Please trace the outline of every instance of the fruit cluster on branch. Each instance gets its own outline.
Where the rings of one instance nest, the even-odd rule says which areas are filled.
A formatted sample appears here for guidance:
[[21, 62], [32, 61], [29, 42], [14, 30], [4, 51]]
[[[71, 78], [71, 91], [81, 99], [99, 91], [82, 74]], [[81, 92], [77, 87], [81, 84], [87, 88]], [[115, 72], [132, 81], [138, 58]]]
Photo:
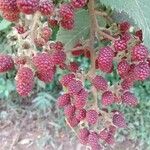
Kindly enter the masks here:
[[[67, 70], [68, 74], [63, 75], [59, 83], [63, 86], [64, 93], [57, 99], [57, 104], [59, 108], [63, 108], [67, 123], [76, 134], [82, 144], [89, 146], [94, 150], [98, 150], [103, 149], [104, 142], [112, 146], [115, 142], [115, 138], [114, 138], [117, 128], [125, 128], [127, 125], [125, 119], [124, 114], [118, 110], [109, 111], [107, 107], [113, 104], [124, 105], [135, 107], [138, 103], [138, 101], [131, 89], [137, 81], [144, 81], [150, 77], [150, 59], [148, 49], [143, 43], [142, 31], [140, 30], [134, 32], [130, 32], [131, 23], [125, 22], [119, 23], [115, 33], [111, 32], [111, 28], [102, 29], [99, 26], [97, 19], [97, 14], [108, 18], [107, 13], [96, 10], [94, 0], [72, 0], [68, 3], [64, 3], [56, 6], [52, 1], [48, 0], [0, 0], [0, 9], [4, 18], [15, 23], [14, 31], [17, 38], [17, 52], [13, 56], [4, 54], [0, 54], [0, 73], [9, 71], [15, 68], [17, 69], [16, 79], [16, 89], [20, 96], [28, 96], [33, 91], [34, 85], [34, 79], [37, 78], [46, 83], [50, 83], [53, 79], [57, 69]], [[74, 27], [75, 11], [84, 7], [89, 10], [89, 13], [91, 21], [89, 38], [85, 40], [79, 40], [69, 52], [65, 50], [64, 44], [59, 41], [52, 41], [51, 39], [54, 27], [60, 26], [67, 30], [72, 30]], [[87, 71], [83, 71], [77, 62], [68, 60], [70, 56], [75, 57], [85, 57], [89, 59], [91, 63], [91, 68]], [[119, 81], [112, 85], [106, 78], [106, 74], [111, 74], [115, 69], [119, 77]], [[108, 44], [104, 47], [95, 47], [95, 41], [106, 42]], [[85, 86], [86, 82], [90, 82], [90, 89]]]

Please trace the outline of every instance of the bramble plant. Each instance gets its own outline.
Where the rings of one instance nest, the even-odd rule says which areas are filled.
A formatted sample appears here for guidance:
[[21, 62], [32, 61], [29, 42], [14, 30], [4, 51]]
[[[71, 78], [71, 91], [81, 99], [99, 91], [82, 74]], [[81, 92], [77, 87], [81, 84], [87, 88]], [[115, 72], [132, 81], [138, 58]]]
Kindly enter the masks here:
[[[126, 2], [123, 0], [114, 1], [102, 0], [100, 2], [92, 0], [72, 0], [64, 2], [45, 0], [0, 0], [0, 8], [3, 18], [14, 23], [13, 33], [17, 41], [17, 51], [11, 55], [3, 54], [0, 55], [0, 73], [4, 73], [16, 68], [17, 72], [15, 79], [16, 83], [16, 89], [20, 96], [29, 96], [34, 87], [34, 79], [37, 78], [45, 83], [49, 83], [53, 81], [56, 72], [61, 69], [67, 73], [59, 80], [64, 92], [57, 100], [57, 106], [64, 109], [64, 114], [66, 118], [66, 122], [71, 129], [75, 132], [80, 142], [93, 150], [98, 150], [103, 149], [104, 143], [112, 146], [115, 142], [115, 133], [118, 128], [126, 128], [127, 126], [124, 115], [120, 110], [109, 110], [107, 107], [113, 104], [124, 105], [134, 107], [138, 105], [138, 101], [131, 89], [136, 82], [147, 80], [150, 76], [150, 55], [147, 47], [149, 43], [145, 39], [149, 33], [149, 21], [146, 14], [142, 12], [143, 5], [138, 5], [139, 0], [134, 4], [134, 0], [130, 0]], [[127, 20], [116, 24], [116, 20], [111, 11], [106, 9], [107, 5], [112, 6], [112, 9], [127, 11], [127, 13], [133, 17], [141, 29], [138, 28]], [[74, 61], [76, 57], [87, 58], [91, 62], [88, 68], [82, 68], [78, 62]], [[141, 13], [144, 18], [139, 21], [140, 13], [135, 15], [130, 9], [129, 3], [131, 1], [137, 11], [136, 5], [141, 8]], [[111, 83], [106, 77], [110, 73], [117, 72], [119, 79], [116, 83]], [[56, 40], [53, 33], [57, 31]], [[11, 38], [9, 42], [13, 42]], [[125, 6], [120, 7], [121, 4]]]

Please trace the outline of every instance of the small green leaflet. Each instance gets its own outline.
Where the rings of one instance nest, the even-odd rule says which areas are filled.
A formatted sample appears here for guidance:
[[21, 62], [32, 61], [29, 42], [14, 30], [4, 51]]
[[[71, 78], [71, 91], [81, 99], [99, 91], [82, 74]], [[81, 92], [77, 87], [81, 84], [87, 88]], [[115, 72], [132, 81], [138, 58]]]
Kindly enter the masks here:
[[56, 40], [57, 38], [57, 40], [62, 42], [66, 44], [65, 45], [66, 50], [70, 50], [76, 43], [79, 39], [84, 38], [86, 38], [88, 36], [89, 32], [90, 24], [90, 20], [89, 15], [87, 10], [82, 9], [82, 10], [76, 12], [75, 17], [75, 25], [74, 29], [69, 31], [64, 29], [60, 27], [60, 30], [58, 32]]
[[144, 34], [144, 43], [148, 46], [150, 46], [150, 1], [148, 0], [100, 0], [100, 2], [101, 2], [107, 6], [109, 6], [113, 9], [117, 9], [115, 10], [122, 12], [120, 11], [124, 11], [126, 12], [133, 18], [135, 22], [138, 26], [138, 27], [142, 29]]
[[0, 31], [7, 29], [12, 23], [4, 19], [0, 22]]

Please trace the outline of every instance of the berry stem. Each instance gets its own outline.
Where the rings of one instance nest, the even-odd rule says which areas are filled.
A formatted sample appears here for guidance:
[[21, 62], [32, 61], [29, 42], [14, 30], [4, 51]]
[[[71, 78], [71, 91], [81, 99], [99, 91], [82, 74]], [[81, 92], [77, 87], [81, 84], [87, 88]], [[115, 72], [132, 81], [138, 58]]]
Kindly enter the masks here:
[[33, 43], [34, 43], [35, 35], [36, 27], [38, 23], [40, 15], [40, 13], [38, 12], [36, 13], [35, 14], [33, 18], [33, 23], [31, 29], [31, 38]]

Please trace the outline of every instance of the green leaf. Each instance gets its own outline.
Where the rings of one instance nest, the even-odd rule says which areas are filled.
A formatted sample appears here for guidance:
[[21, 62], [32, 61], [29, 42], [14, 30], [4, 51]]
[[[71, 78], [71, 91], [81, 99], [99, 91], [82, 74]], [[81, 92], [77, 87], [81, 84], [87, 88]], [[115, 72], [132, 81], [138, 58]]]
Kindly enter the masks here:
[[88, 36], [89, 32], [90, 21], [89, 17], [88, 12], [87, 10], [82, 10], [84, 9], [81, 10], [76, 12], [75, 17], [75, 26], [73, 30], [69, 30], [69, 31], [62, 28], [60, 28], [60, 30], [58, 32], [57, 36], [57, 40], [58, 40], [64, 43], [65, 45], [66, 50], [68, 50], [72, 48], [76, 43], [79, 39], [84, 38], [86, 38]]
[[12, 23], [4, 19], [0, 22], [0, 31], [7, 29]]
[[113, 9], [117, 9], [115, 10], [122, 12], [120, 11], [124, 11], [126, 12], [133, 18], [135, 22], [138, 26], [138, 27], [142, 29], [144, 34], [144, 43], [148, 46], [150, 46], [150, 15], [149, 16], [150, 12], [150, 4], [149, 0], [143, 0], [145, 1], [141, 0], [101, 0], [101, 2], [107, 6], [109, 6]]

